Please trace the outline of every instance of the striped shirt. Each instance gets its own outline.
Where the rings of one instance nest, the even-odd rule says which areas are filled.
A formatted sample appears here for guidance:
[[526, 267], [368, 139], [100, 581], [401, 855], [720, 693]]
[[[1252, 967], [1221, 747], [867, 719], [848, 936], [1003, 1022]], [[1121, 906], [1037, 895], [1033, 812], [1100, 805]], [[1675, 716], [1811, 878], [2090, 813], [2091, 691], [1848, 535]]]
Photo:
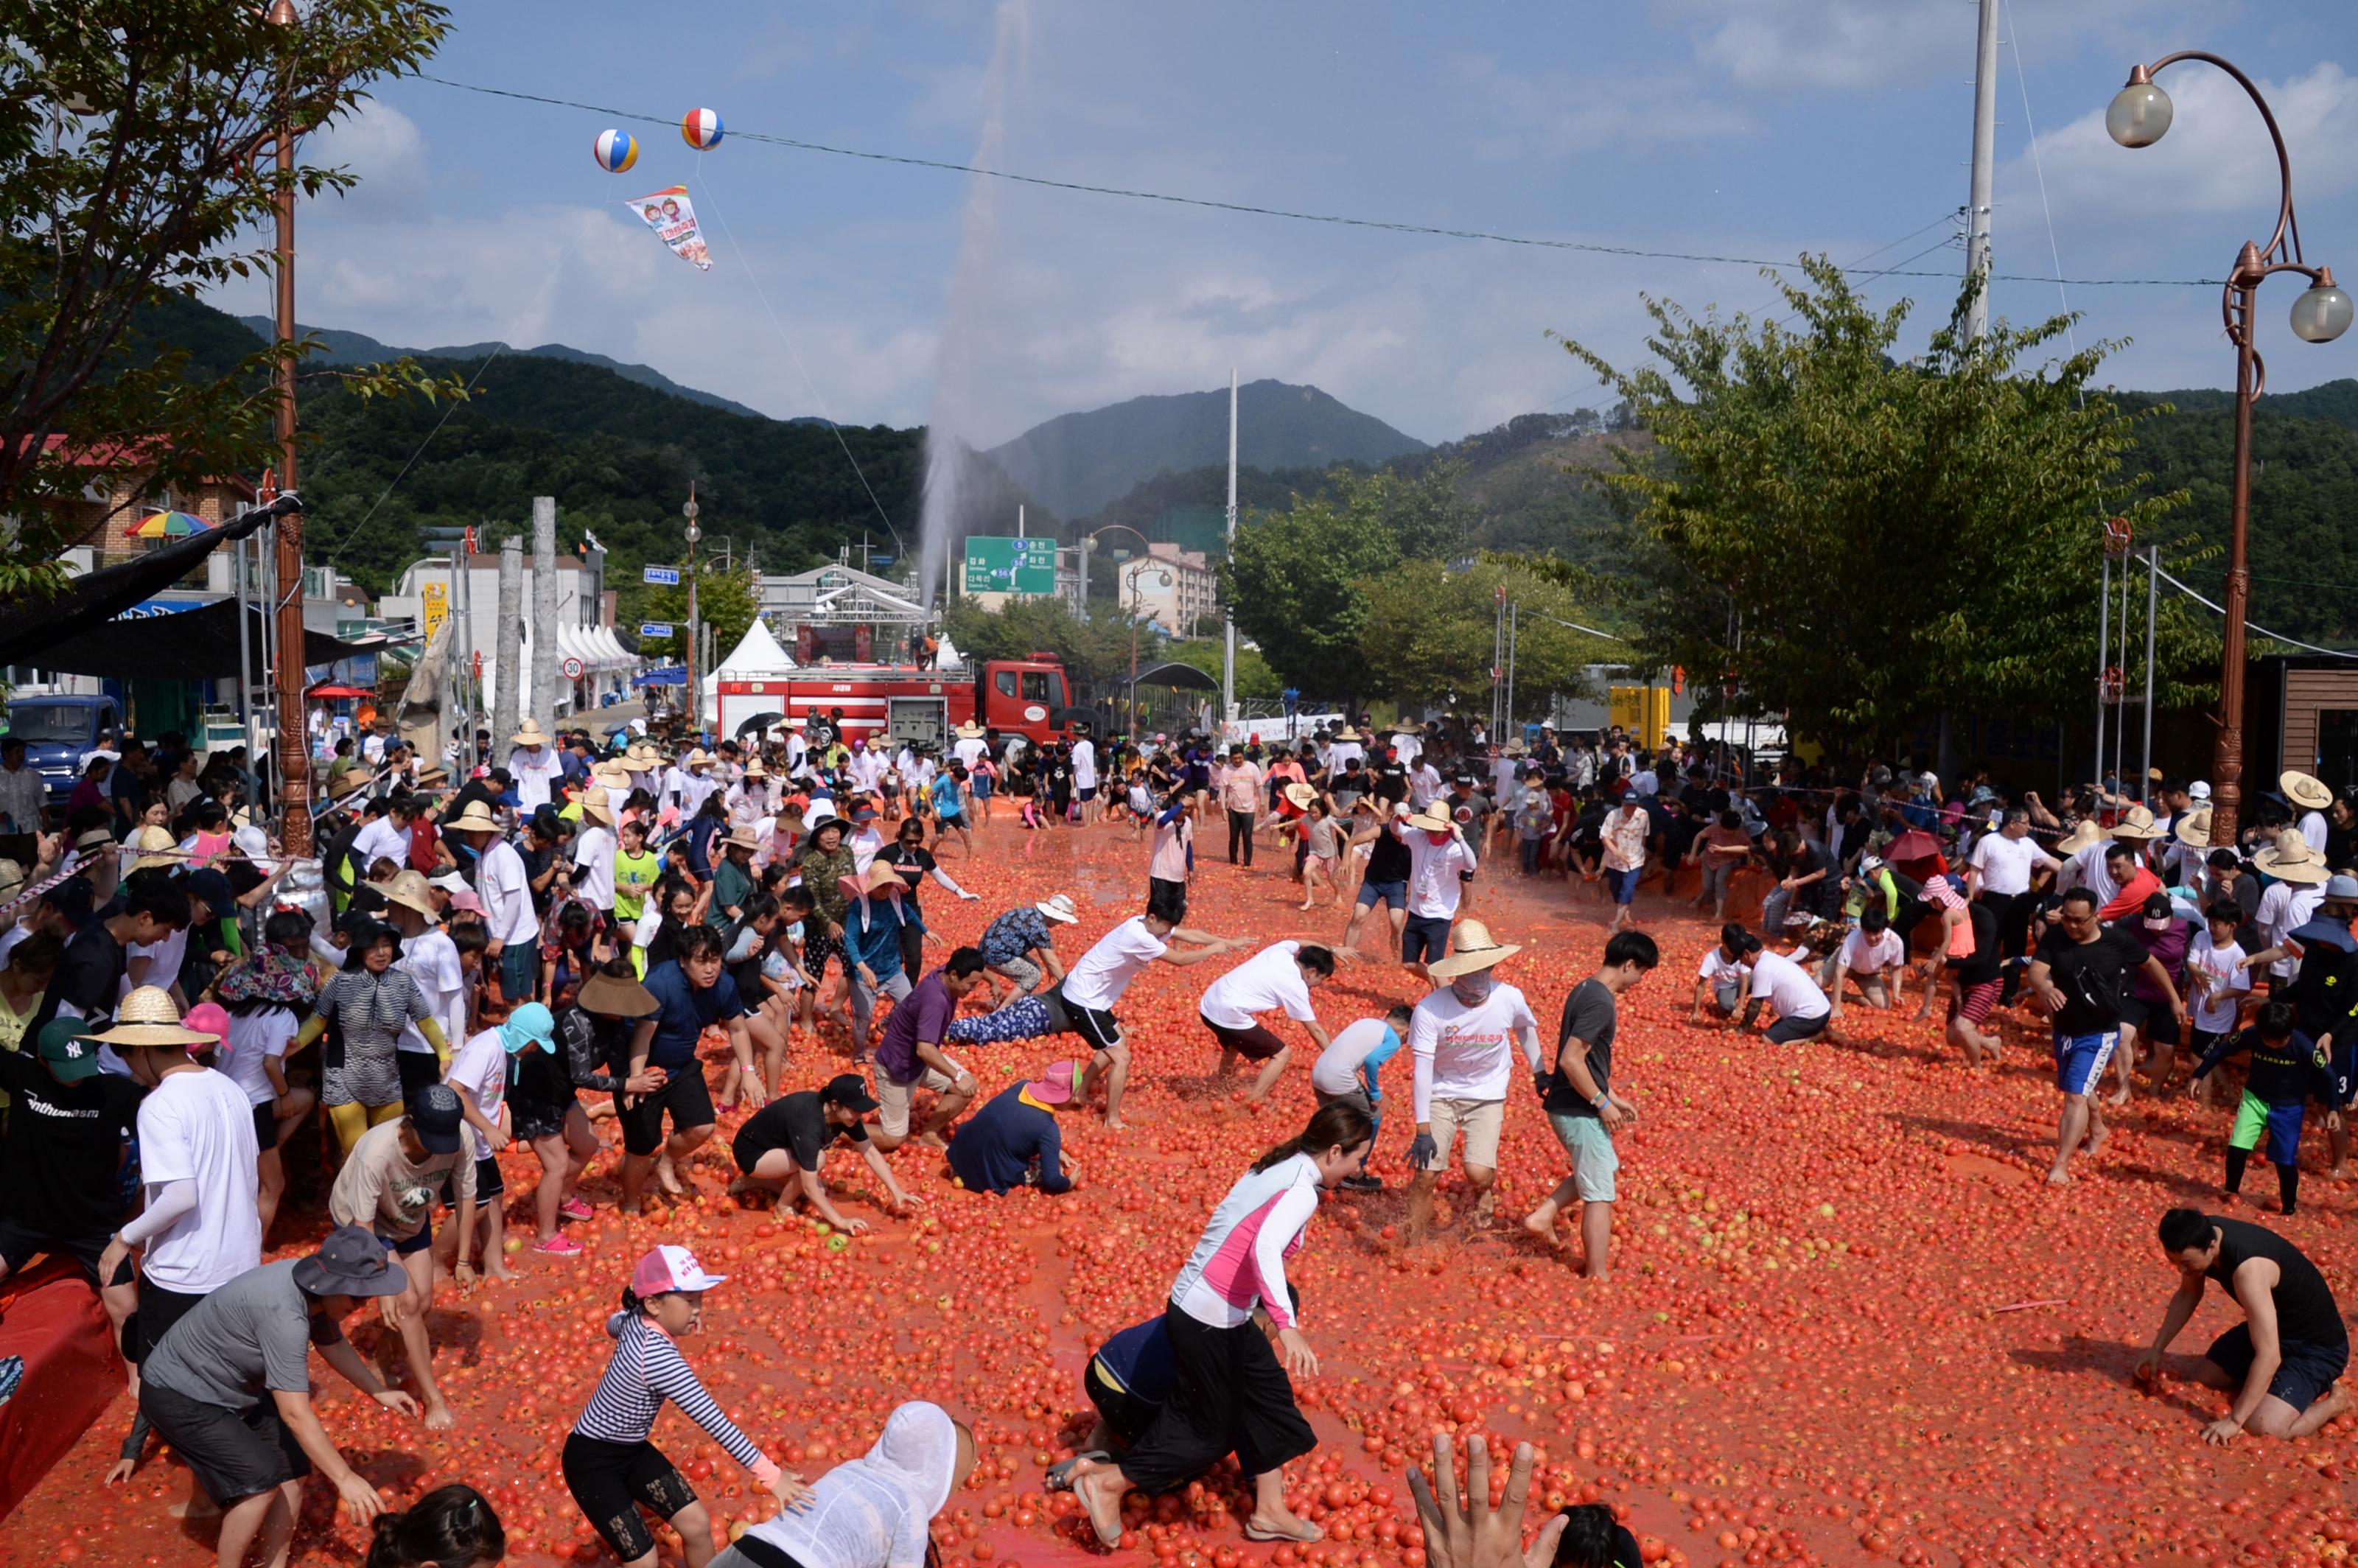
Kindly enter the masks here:
[[1203, 1236], [1172, 1288], [1171, 1302], [1194, 1318], [1213, 1327], [1235, 1327], [1250, 1321], [1252, 1309], [1259, 1304], [1280, 1328], [1293, 1326], [1293, 1294], [1284, 1277], [1284, 1260], [1300, 1249], [1305, 1226], [1318, 1205], [1319, 1180], [1316, 1163], [1306, 1154], [1296, 1154], [1263, 1171], [1246, 1173], [1214, 1212]]
[[739, 1462], [768, 1484], [776, 1468], [729, 1419], [706, 1390], [669, 1335], [649, 1318], [634, 1314], [617, 1314], [607, 1327], [619, 1340], [611, 1361], [573, 1433], [599, 1441], [629, 1445], [646, 1442], [665, 1399], [670, 1400]]

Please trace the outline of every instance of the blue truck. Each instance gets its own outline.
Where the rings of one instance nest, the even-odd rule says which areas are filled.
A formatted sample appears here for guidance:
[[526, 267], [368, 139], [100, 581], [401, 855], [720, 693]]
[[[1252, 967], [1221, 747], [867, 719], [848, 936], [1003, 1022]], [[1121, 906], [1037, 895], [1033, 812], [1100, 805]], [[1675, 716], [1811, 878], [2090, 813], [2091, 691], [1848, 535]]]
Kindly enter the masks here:
[[96, 747], [102, 736], [120, 733], [120, 703], [109, 695], [17, 696], [6, 701], [5, 734], [26, 741], [28, 764], [41, 773], [52, 805], [61, 803], [79, 779], [83, 755]]

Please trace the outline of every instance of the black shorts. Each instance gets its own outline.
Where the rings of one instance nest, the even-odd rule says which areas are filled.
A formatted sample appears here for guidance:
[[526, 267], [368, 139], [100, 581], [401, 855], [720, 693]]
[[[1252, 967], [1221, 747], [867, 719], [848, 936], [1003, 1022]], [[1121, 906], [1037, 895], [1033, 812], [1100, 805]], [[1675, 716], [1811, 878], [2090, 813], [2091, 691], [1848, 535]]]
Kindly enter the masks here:
[[1093, 1356], [1086, 1369], [1084, 1380], [1086, 1393], [1108, 1425], [1120, 1439], [1126, 1447], [1137, 1444], [1161, 1411], [1162, 1405], [1148, 1402], [1116, 1386], [1105, 1373], [1098, 1359]]
[[1233, 1051], [1253, 1061], [1267, 1061], [1274, 1058], [1286, 1049], [1285, 1042], [1259, 1022], [1244, 1030], [1229, 1029], [1200, 1014], [1198, 1018], [1210, 1032], [1224, 1051]]
[[671, 1129], [675, 1133], [714, 1125], [717, 1118], [702, 1064], [693, 1059], [673, 1070], [664, 1087], [638, 1098], [636, 1106], [624, 1107], [621, 1092], [616, 1095], [618, 1119], [623, 1130], [625, 1153], [650, 1157], [661, 1150], [665, 1141], [664, 1117], [669, 1113]]
[[239, 1411], [191, 1399], [143, 1379], [138, 1404], [159, 1437], [171, 1445], [211, 1501], [222, 1508], [308, 1475], [312, 1467], [291, 1429], [282, 1420], [273, 1400]]
[[656, 1544], [641, 1510], [643, 1507], [668, 1521], [698, 1499], [692, 1487], [651, 1442], [628, 1444], [604, 1442], [577, 1433], [568, 1434], [560, 1461], [567, 1486], [583, 1514], [619, 1559], [626, 1563], [654, 1552]]
[[395, 1053], [396, 1069], [405, 1104], [421, 1089], [441, 1082], [443, 1075], [440, 1058], [434, 1053], [396, 1049]]
[[524, 1098], [511, 1092], [506, 1101], [511, 1112], [513, 1136], [517, 1142], [528, 1142], [562, 1134], [568, 1114], [579, 1099], [552, 1102]]
[[1109, 1051], [1123, 1044], [1124, 1040], [1119, 1021], [1110, 1011], [1087, 1009], [1071, 1002], [1059, 985], [1048, 993], [1047, 1000], [1052, 1007], [1062, 1011], [1071, 1031], [1097, 1051]]
[[1777, 1044], [1789, 1044], [1811, 1039], [1823, 1032], [1830, 1022], [1832, 1014], [1830, 1011], [1812, 1018], [1782, 1015], [1766, 1033], [1766, 1040]]
[[267, 1153], [276, 1150], [277, 1130], [274, 1101], [265, 1101], [252, 1106], [253, 1123], [259, 1152]]
[[1151, 877], [1148, 912], [1175, 925], [1184, 922], [1187, 904], [1186, 884], [1183, 881]]
[[68, 1256], [74, 1258], [93, 1284], [98, 1282], [98, 1263], [112, 1239], [112, 1231], [79, 1236], [51, 1234], [27, 1225], [19, 1217], [0, 1216], [0, 1259], [10, 1274], [20, 1272], [27, 1261], [38, 1255]]
[[[2323, 1344], [2286, 1339], [2281, 1342], [2281, 1362], [2266, 1391], [2299, 1411], [2304, 1411], [2329, 1390], [2348, 1367], [2349, 1343]], [[2248, 1325], [2236, 1325], [2212, 1343], [2204, 1357], [2239, 1383], [2247, 1377], [2255, 1356]]]
[[[143, 1276], [138, 1279], [136, 1306], [131, 1317], [126, 1320], [123, 1332], [127, 1359], [141, 1363], [174, 1325], [205, 1299], [205, 1293], [182, 1292], [154, 1284]], [[130, 1269], [127, 1259], [114, 1282], [125, 1282], [123, 1276]]]
[[1402, 927], [1402, 963], [1427, 963], [1444, 957], [1447, 952], [1452, 922], [1449, 918], [1426, 916], [1409, 914]]
[[482, 1157], [475, 1160], [475, 1199], [478, 1209], [496, 1203], [504, 1195], [505, 1190], [497, 1157]]
[[2151, 1044], [2174, 1047], [2183, 1044], [2176, 1013], [2166, 1005], [2157, 1002], [2144, 1003], [2145, 1018], [2137, 1026], [2141, 1040]]
[[733, 1136], [730, 1147], [733, 1160], [741, 1173], [750, 1175], [766, 1154], [775, 1150], [787, 1150], [791, 1155], [791, 1147], [786, 1141], [758, 1135], [759, 1118], [748, 1117]]

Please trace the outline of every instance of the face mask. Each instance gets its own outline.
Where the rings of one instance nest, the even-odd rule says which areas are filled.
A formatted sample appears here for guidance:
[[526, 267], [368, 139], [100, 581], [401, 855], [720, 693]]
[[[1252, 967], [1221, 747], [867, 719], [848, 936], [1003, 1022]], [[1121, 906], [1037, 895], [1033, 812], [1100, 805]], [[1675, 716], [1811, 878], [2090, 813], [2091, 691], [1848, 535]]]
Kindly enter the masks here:
[[1487, 970], [1454, 978], [1451, 983], [1452, 994], [1460, 1001], [1468, 1005], [1476, 1005], [1487, 1000], [1492, 989], [1492, 977]]
[[1426, 836], [1430, 843], [1436, 846], [1444, 845], [1449, 842], [1454, 835], [1446, 832], [1427, 830]]

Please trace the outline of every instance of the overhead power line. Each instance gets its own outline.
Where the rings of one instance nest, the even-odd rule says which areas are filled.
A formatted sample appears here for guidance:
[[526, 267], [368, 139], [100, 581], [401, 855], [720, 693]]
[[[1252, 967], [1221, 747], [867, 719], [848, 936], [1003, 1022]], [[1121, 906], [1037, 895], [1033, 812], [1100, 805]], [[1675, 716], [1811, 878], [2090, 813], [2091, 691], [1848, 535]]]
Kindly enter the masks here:
[[[1517, 235], [1504, 232], [1293, 210], [1237, 201], [1074, 181], [925, 157], [849, 147], [732, 128], [728, 138], [767, 144], [801, 151], [988, 178], [1042, 188], [1307, 222], [1601, 255], [1758, 267], [1791, 265], [1790, 258], [1770, 259]], [[614, 120], [672, 127], [676, 118], [420, 74], [416, 80], [470, 92], [580, 111]], [[2093, 287], [2221, 287], [2223, 280], [2202, 278], [2111, 277], [2061, 279], [2042, 276], [1992, 274], [1996, 281]], [[1876, 276], [1929, 277], [1953, 281], [1958, 275], [1950, 271], [1887, 269]]]

